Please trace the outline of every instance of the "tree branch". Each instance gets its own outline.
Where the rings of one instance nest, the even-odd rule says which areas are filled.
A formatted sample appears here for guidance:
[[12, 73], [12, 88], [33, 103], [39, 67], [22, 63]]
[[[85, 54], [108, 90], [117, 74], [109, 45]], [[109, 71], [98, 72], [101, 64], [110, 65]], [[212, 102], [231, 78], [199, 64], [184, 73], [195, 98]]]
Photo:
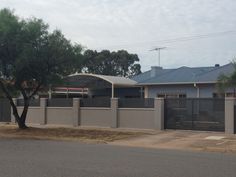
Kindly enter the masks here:
[[41, 84], [40, 82], [33, 92], [29, 97], [30, 100], [36, 93], [37, 93], [41, 86]]
[[27, 101], [28, 97], [25, 91], [22, 87], [23, 86], [19, 85], [19, 88], [24, 98], [24, 101], [26, 99]]

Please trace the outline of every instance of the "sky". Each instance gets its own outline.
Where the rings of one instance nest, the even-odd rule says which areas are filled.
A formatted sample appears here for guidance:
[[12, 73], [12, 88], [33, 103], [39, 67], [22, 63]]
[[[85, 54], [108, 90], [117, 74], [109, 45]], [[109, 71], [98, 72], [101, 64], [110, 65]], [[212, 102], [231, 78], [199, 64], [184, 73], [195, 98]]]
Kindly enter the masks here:
[[60, 29], [67, 38], [76, 43], [82, 44], [85, 48], [99, 51], [105, 49], [115, 51], [123, 49], [129, 52], [138, 54], [143, 71], [149, 70], [151, 66], [158, 65], [158, 55], [156, 51], [149, 51], [157, 47], [167, 47], [161, 53], [161, 66], [164, 68], [175, 68], [183, 66], [195, 67], [200, 66], [212, 66], [216, 64], [224, 65], [232, 61], [236, 54], [236, 0], [134, 0], [36, 0], [0, 0], [0, 8], [9, 8], [15, 10], [15, 14], [23, 18], [28, 18], [33, 17], [40, 18], [50, 25], [50, 30]]

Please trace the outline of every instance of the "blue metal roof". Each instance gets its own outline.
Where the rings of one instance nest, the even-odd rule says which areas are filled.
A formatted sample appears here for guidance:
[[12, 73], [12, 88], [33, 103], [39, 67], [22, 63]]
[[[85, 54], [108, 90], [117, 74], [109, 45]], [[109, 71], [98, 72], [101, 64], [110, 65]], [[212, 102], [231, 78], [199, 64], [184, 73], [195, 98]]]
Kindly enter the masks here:
[[225, 75], [231, 74], [234, 70], [235, 68], [233, 63], [230, 63], [222, 66], [210, 67], [182, 67], [174, 69], [158, 69], [155, 76], [151, 78], [151, 70], [150, 70], [139, 75], [135, 76], [132, 79], [139, 83], [140, 85], [147, 84], [166, 84], [195, 83], [200, 83], [217, 82], [217, 80], [220, 74], [227, 74]]

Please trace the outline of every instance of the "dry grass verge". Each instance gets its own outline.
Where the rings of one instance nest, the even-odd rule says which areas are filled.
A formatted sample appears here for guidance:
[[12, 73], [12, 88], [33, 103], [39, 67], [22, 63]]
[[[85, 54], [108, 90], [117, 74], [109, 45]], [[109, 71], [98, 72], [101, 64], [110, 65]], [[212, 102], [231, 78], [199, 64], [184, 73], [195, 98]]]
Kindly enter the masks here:
[[117, 131], [108, 130], [94, 129], [90, 129], [68, 128], [41, 128], [31, 127], [25, 130], [21, 130], [16, 127], [17, 126], [9, 125], [0, 125], [0, 138], [21, 138], [36, 139], [55, 140], [82, 141], [87, 141], [87, 142], [91, 141], [101, 143], [111, 142], [117, 140], [130, 138], [139, 136], [147, 134], [148, 133], [139, 132]]

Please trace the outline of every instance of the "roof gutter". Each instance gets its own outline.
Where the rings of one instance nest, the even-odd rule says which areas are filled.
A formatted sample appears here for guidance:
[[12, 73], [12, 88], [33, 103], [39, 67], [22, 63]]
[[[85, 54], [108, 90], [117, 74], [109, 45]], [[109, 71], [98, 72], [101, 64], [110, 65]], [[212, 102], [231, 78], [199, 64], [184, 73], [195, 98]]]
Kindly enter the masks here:
[[215, 84], [218, 82], [214, 81], [209, 81], [207, 82], [175, 82], [161, 83], [139, 83], [135, 85], [139, 85], [144, 86], [147, 85], [184, 85], [199, 84]]

